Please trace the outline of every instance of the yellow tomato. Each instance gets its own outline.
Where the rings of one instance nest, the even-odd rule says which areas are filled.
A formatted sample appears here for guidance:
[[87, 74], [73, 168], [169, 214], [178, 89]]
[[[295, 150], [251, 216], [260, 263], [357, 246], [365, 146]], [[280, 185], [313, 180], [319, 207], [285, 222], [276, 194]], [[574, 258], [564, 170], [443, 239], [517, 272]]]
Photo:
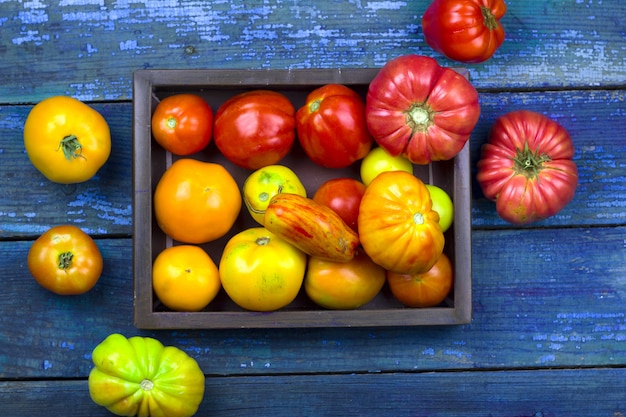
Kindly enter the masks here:
[[272, 197], [279, 193], [289, 193], [296, 194], [306, 197], [306, 189], [293, 170], [283, 165], [270, 165], [259, 169], [250, 174], [244, 183], [243, 190], [243, 200], [250, 214], [257, 223], [264, 226], [264, 217], [265, 211]]
[[255, 311], [273, 311], [286, 306], [294, 300], [302, 286], [306, 265], [306, 254], [264, 228], [259, 227], [247, 229], [233, 236], [225, 246], [219, 267], [219, 272], [223, 288], [232, 300], [239, 306], [245, 309]]
[[158, 298], [166, 307], [176, 311], [200, 311], [210, 303], [217, 295], [221, 287], [218, 269], [211, 257], [200, 247], [192, 245], [181, 245], [167, 248], [158, 254], [153, 264], [152, 282], [154, 291]]
[[29, 114], [24, 126], [24, 145], [32, 164], [45, 176], [51, 181], [65, 184], [83, 182], [93, 177], [108, 159], [111, 149], [110, 131], [107, 123], [102, 115], [86, 104], [74, 98], [65, 96], [55, 96], [44, 100], [35, 105]]
[[413, 174], [413, 165], [408, 159], [401, 155], [393, 156], [387, 152], [383, 147], [376, 147], [369, 152], [361, 162], [360, 173], [362, 182], [367, 186], [379, 173], [390, 171], [404, 171]]
[[361, 249], [351, 261], [345, 262], [334, 262], [315, 257], [310, 257], [304, 283], [306, 293], [312, 301], [324, 308], [342, 310], [355, 309], [371, 301], [381, 290], [385, 282], [385, 270], [373, 262], [367, 254]]
[[242, 199], [237, 183], [229, 172], [222, 165], [186, 158], [175, 161], [163, 174], [156, 187], [154, 195], [154, 207], [156, 220], [162, 231], [174, 239], [186, 243], [199, 244], [215, 240], [223, 236], [230, 230], [238, 216], [242, 205]]

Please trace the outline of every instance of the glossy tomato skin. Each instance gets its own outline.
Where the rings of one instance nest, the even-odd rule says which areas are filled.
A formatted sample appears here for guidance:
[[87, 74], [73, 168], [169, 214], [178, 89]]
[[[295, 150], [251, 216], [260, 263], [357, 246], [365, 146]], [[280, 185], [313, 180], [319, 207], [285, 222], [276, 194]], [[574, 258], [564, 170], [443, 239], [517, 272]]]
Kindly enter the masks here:
[[191, 417], [196, 413], [203, 398], [205, 387], [205, 378], [203, 372], [195, 360], [177, 347], [164, 345], [156, 339], [138, 336], [127, 338], [120, 334], [115, 333], [110, 335], [94, 348], [91, 356], [94, 366], [89, 374], [88, 385], [90, 397], [95, 403], [106, 408], [115, 415], [145, 417], [165, 416], [172, 417]]
[[344, 168], [365, 157], [371, 148], [373, 139], [368, 130], [365, 118], [365, 104], [363, 99], [353, 90], [343, 85], [337, 84], [329, 84], [313, 90], [307, 97], [305, 105], [299, 109], [296, 115], [296, 127], [299, 141], [309, 158], [318, 165], [329, 168]]
[[193, 94], [177, 94], [179, 95], [168, 96], [159, 102], [153, 114], [151, 122], [154, 139], [165, 149], [177, 155], [190, 155], [203, 149], [211, 142], [213, 127], [213, 111], [206, 101], [200, 96]]
[[93, 177], [109, 158], [111, 150], [111, 142], [109, 126], [102, 115], [86, 104], [74, 98], [65, 96], [55, 96], [46, 99], [35, 105], [28, 115], [24, 127], [24, 145], [31, 162], [45, 177], [54, 182], [65, 184], [85, 182]]
[[454, 205], [450, 196], [440, 187], [430, 184], [425, 184], [428, 190], [433, 204], [431, 208], [439, 214], [439, 222], [443, 232], [446, 232], [452, 224], [454, 220]]
[[188, 158], [177, 159], [164, 173], [155, 187], [153, 204], [156, 221], [163, 232], [179, 242], [194, 244], [206, 243], [217, 239], [223, 236], [231, 229], [239, 214], [242, 204], [242, 198], [237, 183], [229, 172], [221, 165]]
[[394, 297], [406, 306], [416, 308], [433, 307], [442, 303], [451, 291], [454, 279], [453, 268], [451, 261], [446, 254], [442, 254], [438, 260], [431, 269], [423, 273], [415, 274], [400, 274], [389, 271], [386, 272], [387, 283]]
[[385, 270], [375, 263], [371, 259], [363, 250], [358, 250], [354, 258], [347, 262], [335, 262], [315, 257], [309, 257], [307, 270], [304, 283], [305, 291], [310, 299], [318, 305], [327, 309], [342, 310], [356, 309], [366, 304], [375, 298], [382, 288], [385, 282]]
[[466, 63], [478, 63], [483, 62], [491, 58], [504, 41], [505, 32], [500, 20], [506, 14], [506, 6], [503, 0], [435, 0], [428, 7], [422, 18], [422, 27], [426, 42], [435, 50], [454, 60]]
[[177, 245], [166, 248], [158, 254], [153, 263], [152, 276], [152, 285], [155, 293], [161, 302], [171, 310], [191, 312], [203, 310], [217, 295], [221, 287], [218, 269], [211, 257], [200, 247], [194, 245]]
[[264, 225], [264, 220], [265, 212], [272, 198], [279, 193], [291, 193], [307, 197], [306, 189], [295, 172], [288, 167], [283, 165], [269, 165], [255, 171], [246, 178], [243, 188], [243, 197], [244, 203], [250, 215], [256, 222], [262, 226]]
[[480, 107], [477, 91], [467, 79], [452, 69], [442, 67], [432, 58], [415, 55], [404, 55], [388, 61], [370, 83], [366, 101], [366, 114], [368, 127], [377, 143], [394, 156], [402, 154], [414, 164], [426, 164], [432, 161], [448, 160], [457, 155], [467, 142], [480, 116]]
[[572, 159], [574, 155], [574, 146], [570, 136], [566, 129], [558, 123], [539, 113], [525, 110], [517, 110], [501, 116], [492, 127], [487, 144], [483, 144], [481, 158], [477, 165], [477, 179], [485, 196], [496, 202], [496, 210], [503, 219], [514, 224], [526, 224], [544, 219], [554, 215], [560, 211], [573, 199], [578, 181], [578, 172], [576, 164]]
[[366, 187], [362, 182], [352, 178], [335, 178], [326, 181], [317, 189], [313, 197], [313, 200], [330, 208], [339, 215], [346, 224], [353, 230], [358, 233], [358, 216], [361, 199], [365, 191]]
[[220, 106], [215, 115], [214, 134], [215, 143], [224, 156], [232, 162], [246, 169], [256, 169], [277, 163], [289, 153], [295, 140], [295, 108], [286, 96], [278, 92], [267, 90], [254, 90], [235, 95], [226, 101]]
[[381, 173], [371, 182], [362, 198], [358, 220], [360, 242], [363, 248], [374, 262], [391, 271], [407, 274], [413, 274], [425, 272], [433, 266], [443, 251], [445, 240], [439, 221], [438, 213], [432, 210], [432, 202], [428, 190], [421, 180], [403, 171], [390, 171]]
[[82, 294], [90, 290], [96, 284], [100, 277], [103, 269], [103, 259], [97, 245], [89, 235], [76, 226], [70, 225], [63, 225], [53, 227], [42, 234], [32, 245], [28, 253], [27, 262], [30, 273], [41, 286], [57, 294], [64, 295], [75, 295]]
[[383, 147], [376, 147], [370, 151], [361, 162], [360, 171], [361, 180], [366, 186], [379, 174], [383, 172], [401, 170], [413, 174], [414, 168], [411, 162], [402, 155], [391, 156]]
[[306, 265], [306, 254], [263, 227], [256, 227], [244, 230], [232, 237], [225, 246], [219, 266], [219, 273], [223, 288], [229, 296], [238, 306], [251, 311], [274, 311], [286, 306], [294, 300], [301, 288], [304, 277]]

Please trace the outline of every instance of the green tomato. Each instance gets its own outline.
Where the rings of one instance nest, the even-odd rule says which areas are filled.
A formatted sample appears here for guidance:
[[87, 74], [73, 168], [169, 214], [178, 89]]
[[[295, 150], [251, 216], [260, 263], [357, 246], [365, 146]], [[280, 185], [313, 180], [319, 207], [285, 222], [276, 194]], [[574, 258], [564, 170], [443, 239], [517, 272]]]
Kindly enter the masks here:
[[454, 205], [449, 195], [442, 189], [434, 185], [426, 184], [426, 186], [429, 191], [433, 205], [432, 204], [432, 209], [438, 213], [440, 218], [439, 223], [443, 232], [449, 229], [454, 219]]
[[393, 156], [387, 152], [383, 147], [376, 147], [369, 152], [361, 162], [360, 173], [362, 182], [367, 186], [376, 176], [383, 172], [390, 171], [404, 171], [413, 174], [413, 166], [411, 162], [401, 155]]

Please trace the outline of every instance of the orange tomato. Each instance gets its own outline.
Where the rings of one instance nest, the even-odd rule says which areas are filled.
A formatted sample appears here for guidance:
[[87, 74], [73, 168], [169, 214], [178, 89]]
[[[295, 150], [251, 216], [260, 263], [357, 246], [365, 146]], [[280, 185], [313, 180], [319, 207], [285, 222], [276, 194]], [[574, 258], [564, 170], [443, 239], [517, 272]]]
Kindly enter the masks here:
[[428, 271], [435, 263], [442, 253], [445, 241], [439, 221], [439, 214], [432, 209], [432, 202], [429, 191], [421, 180], [404, 171], [388, 171], [380, 174], [374, 178], [367, 188], [362, 198], [358, 218], [358, 227], [361, 244], [372, 260], [388, 270], [400, 273], [415, 274]]
[[449, 258], [443, 253], [432, 268], [428, 272], [417, 274], [400, 274], [387, 271], [387, 281], [392, 293], [400, 302], [409, 307], [431, 307], [439, 305], [448, 296], [453, 284], [453, 268]]
[[221, 165], [187, 158], [183, 158], [176, 161], [167, 169], [157, 184], [154, 195], [154, 207], [157, 224], [170, 237], [181, 242], [197, 244], [213, 241], [223, 236], [230, 230], [238, 216], [242, 205], [242, 199], [237, 183], [228, 171]]
[[385, 270], [374, 262], [370, 258], [364, 251], [360, 250], [350, 262], [334, 262], [315, 257], [310, 257], [304, 283], [305, 290], [310, 299], [321, 307], [339, 310], [355, 309], [371, 301], [381, 290], [385, 282]]
[[211, 257], [200, 247], [193, 245], [181, 245], [167, 248], [158, 254], [153, 264], [152, 280], [154, 292], [162, 303], [171, 310], [180, 311], [200, 311], [212, 301], [218, 293], [221, 287], [218, 269]]

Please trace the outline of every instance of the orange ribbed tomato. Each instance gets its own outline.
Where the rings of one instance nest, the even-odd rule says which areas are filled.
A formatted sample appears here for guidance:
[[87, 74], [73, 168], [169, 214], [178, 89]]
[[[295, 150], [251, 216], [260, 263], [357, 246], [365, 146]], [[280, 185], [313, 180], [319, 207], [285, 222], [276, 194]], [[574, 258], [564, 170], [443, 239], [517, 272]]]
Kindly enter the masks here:
[[359, 233], [361, 244], [372, 260], [388, 270], [400, 273], [414, 274], [428, 271], [435, 263], [442, 253], [445, 241], [439, 221], [439, 214], [432, 209], [432, 201], [428, 190], [423, 182], [414, 176], [404, 171], [391, 171], [381, 173], [369, 184], [361, 201], [358, 222]]
[[242, 199], [237, 183], [229, 172], [222, 165], [187, 158], [183, 158], [176, 161], [167, 169], [157, 184], [154, 195], [154, 210], [157, 223], [164, 233], [178, 241], [186, 243], [198, 244], [213, 241], [223, 236], [230, 230], [238, 216], [242, 205]]

